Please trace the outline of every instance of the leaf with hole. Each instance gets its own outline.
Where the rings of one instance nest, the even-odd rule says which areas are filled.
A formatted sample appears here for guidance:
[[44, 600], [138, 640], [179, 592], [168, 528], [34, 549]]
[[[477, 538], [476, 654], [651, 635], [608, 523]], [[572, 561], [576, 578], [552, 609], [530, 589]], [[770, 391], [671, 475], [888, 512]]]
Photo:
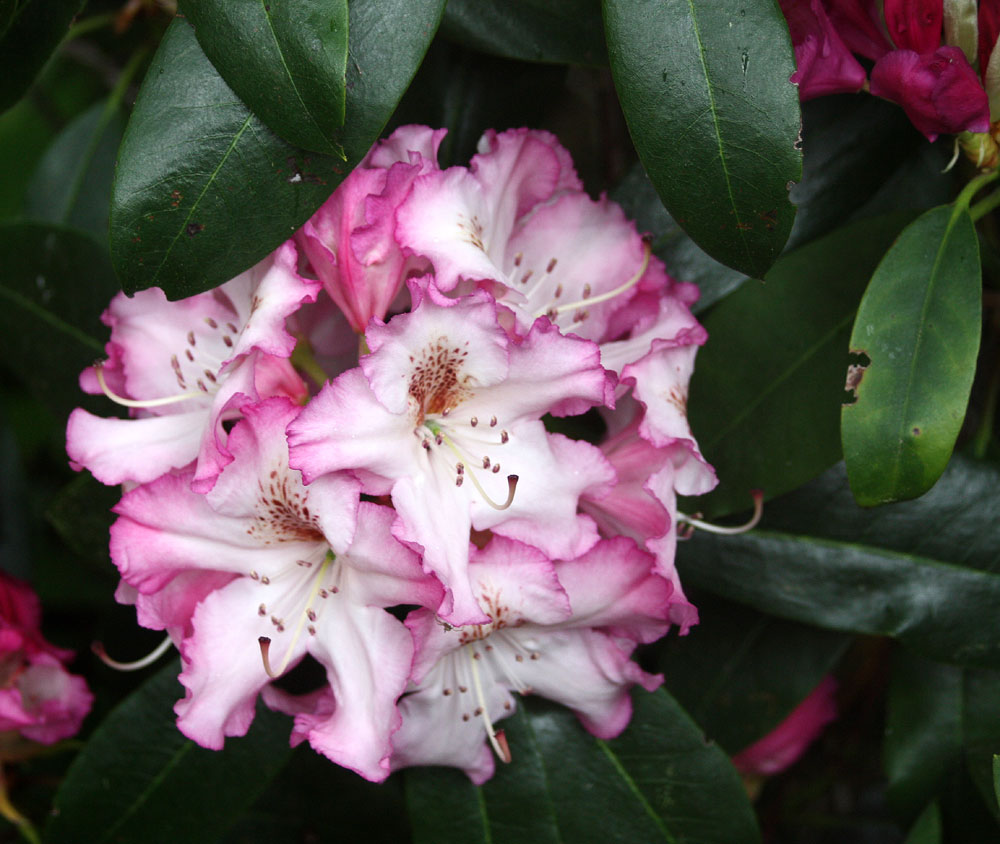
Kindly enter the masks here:
[[842, 401], [847, 338], [858, 302], [877, 261], [911, 215], [897, 214], [851, 224], [781, 258], [762, 283], [748, 282], [720, 302], [703, 320], [711, 340], [699, 351], [690, 390], [689, 411], [691, 426], [707, 459], [715, 466], [721, 482], [716, 490], [698, 500], [693, 507], [714, 516], [750, 507], [750, 490], [762, 489], [769, 498], [787, 492], [819, 474], [840, 458], [839, 408]]
[[194, 27], [200, 46], [227, 84], [266, 126], [290, 143], [320, 153], [343, 156], [340, 137], [345, 118], [346, 74], [348, 51], [348, 0], [298, 0], [294, 3], [245, 2], [236, 4], [199, 0], [182, 0], [181, 9]]
[[977, 235], [968, 212], [961, 207], [943, 206], [931, 210], [907, 227], [879, 265], [862, 299], [850, 339], [850, 350], [861, 357], [853, 387], [858, 399], [842, 409], [842, 444], [851, 487], [859, 504], [870, 506], [922, 496], [936, 481], [948, 462], [965, 415], [979, 350], [981, 310], [981, 276]]
[[787, 79], [796, 70], [788, 29], [777, 3], [747, 3], [743, 0], [694, 0], [664, 3], [657, 0], [604, 0], [603, 8], [610, 63], [619, 98], [639, 156], [668, 211], [702, 249], [717, 260], [749, 276], [761, 277], [780, 255], [796, 214], [787, 192], [801, 176], [802, 156], [797, 142], [801, 124], [797, 89]]

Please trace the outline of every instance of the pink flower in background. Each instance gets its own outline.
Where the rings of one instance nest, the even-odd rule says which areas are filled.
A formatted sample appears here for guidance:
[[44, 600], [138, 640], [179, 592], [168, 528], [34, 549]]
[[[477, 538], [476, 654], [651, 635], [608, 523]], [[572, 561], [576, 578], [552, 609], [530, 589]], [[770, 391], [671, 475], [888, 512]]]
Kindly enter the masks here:
[[789, 715], [778, 727], [733, 757], [733, 763], [740, 772], [746, 775], [768, 776], [781, 772], [798, 760], [827, 724], [836, 719], [837, 713], [835, 698], [837, 687], [836, 681], [828, 675]]
[[52, 646], [43, 637], [40, 630], [41, 612], [37, 597], [28, 585], [0, 571], [0, 732], [16, 732], [26, 739], [44, 744], [50, 744], [76, 734], [94, 699], [83, 678], [67, 672], [64, 666], [73, 656], [73, 652]]
[[984, 133], [990, 129], [990, 98], [986, 89], [995, 84], [987, 78], [987, 67], [998, 29], [995, 0], [983, 4], [979, 12], [979, 76], [969, 62], [976, 59], [976, 44], [941, 45], [944, 15], [942, 0], [885, 0], [881, 10], [875, 0], [780, 0], [795, 47], [797, 70], [791, 80], [799, 83], [801, 100], [819, 95], [860, 90], [865, 84], [864, 71], [849, 53], [853, 52], [875, 61], [870, 78], [869, 92], [901, 105], [916, 128], [933, 141], [939, 134]]

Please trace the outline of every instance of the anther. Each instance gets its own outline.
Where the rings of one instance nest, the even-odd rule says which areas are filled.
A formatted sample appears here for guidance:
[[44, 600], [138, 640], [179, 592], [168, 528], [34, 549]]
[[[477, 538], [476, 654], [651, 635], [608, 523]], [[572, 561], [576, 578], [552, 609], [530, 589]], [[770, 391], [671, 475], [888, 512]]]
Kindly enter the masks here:
[[554, 298], [560, 297], [563, 291], [563, 286], [560, 282], [557, 286], [554, 292]]
[[460, 475], [459, 474], [456, 478], [455, 486], [460, 488], [463, 484], [464, 480], [464, 476]]
[[489, 469], [491, 465], [490, 459], [487, 455], [483, 457], [482, 465], [483, 469]]
[[492, 416], [490, 422], [490, 427], [495, 427], [497, 424], [497, 418], [496, 416]]
[[555, 268], [557, 264], [557, 259], [553, 257], [550, 260], [546, 268], [546, 273], [551, 273]]
[[506, 430], [502, 430], [500, 436], [501, 444], [506, 444], [509, 440], [509, 435]]
[[470, 420], [470, 425], [475, 428], [478, 424], [478, 419], [476, 416], [472, 416]]
[[258, 614], [262, 617], [267, 615], [267, 611], [265, 603], [260, 603], [258, 610]]
[[218, 324], [214, 319], [210, 317], [206, 317], [205, 322], [213, 329], [218, 328]]
[[590, 283], [586, 283], [583, 288], [582, 293], [582, 298], [587, 299], [590, 297], [592, 290]]
[[261, 577], [261, 583], [264, 585], [269, 585], [270, 581], [269, 577], [265, 575]]
[[496, 474], [499, 473], [500, 469], [500, 464], [498, 463], [493, 465], [491, 469], [492, 473]]
[[458, 475], [464, 474], [465, 468], [463, 463], [459, 462], [456, 465], [456, 471]]

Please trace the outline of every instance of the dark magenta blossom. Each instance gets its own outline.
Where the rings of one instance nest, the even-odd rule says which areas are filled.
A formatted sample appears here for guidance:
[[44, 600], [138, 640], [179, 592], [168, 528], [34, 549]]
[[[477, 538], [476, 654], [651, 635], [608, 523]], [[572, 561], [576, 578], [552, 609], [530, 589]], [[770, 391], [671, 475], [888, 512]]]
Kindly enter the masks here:
[[886, 55], [878, 61], [872, 71], [870, 89], [872, 94], [894, 101], [903, 107], [913, 124], [933, 142], [940, 133], [955, 134], [963, 131], [986, 132], [990, 127], [989, 102], [976, 74], [959, 48], [944, 45], [931, 53], [919, 54], [910, 50], [897, 50]]
[[861, 90], [866, 80], [866, 72], [852, 54], [832, 24], [820, 0], [781, 0], [781, 6], [787, 20], [795, 51], [797, 69], [789, 80], [798, 85], [800, 98], [804, 101], [819, 96], [840, 93], [854, 93]]
[[884, 15], [887, 28], [897, 48], [912, 50], [919, 53], [931, 52], [940, 45], [943, 20], [943, 0], [884, 0]]

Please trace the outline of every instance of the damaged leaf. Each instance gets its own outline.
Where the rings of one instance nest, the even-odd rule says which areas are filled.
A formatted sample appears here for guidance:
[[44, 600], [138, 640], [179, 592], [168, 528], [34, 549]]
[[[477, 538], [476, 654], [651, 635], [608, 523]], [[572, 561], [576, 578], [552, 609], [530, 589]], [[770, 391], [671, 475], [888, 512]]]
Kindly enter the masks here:
[[842, 443], [851, 488], [859, 504], [869, 506], [921, 496], [936, 482], [948, 462], [964, 417], [974, 375], [980, 335], [981, 275], [977, 237], [969, 213], [961, 207], [941, 206], [925, 213], [907, 228], [882, 260], [863, 297], [850, 340], [851, 353], [865, 355], [871, 362], [865, 369], [847, 373], [858, 400], [842, 407], [841, 424]]

